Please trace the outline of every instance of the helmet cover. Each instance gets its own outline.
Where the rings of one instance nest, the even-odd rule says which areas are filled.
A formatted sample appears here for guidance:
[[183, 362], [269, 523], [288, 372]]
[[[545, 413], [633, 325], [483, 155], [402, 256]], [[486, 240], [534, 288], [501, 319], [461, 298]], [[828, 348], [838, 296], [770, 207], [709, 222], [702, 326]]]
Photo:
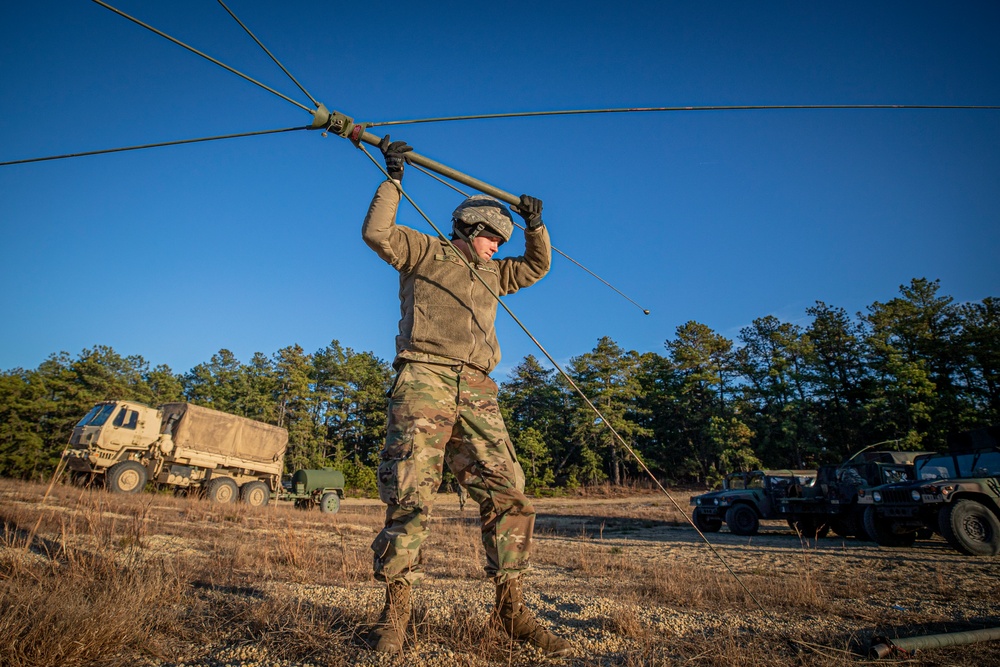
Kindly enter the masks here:
[[481, 224], [501, 238], [503, 242], [509, 241], [513, 230], [513, 218], [505, 206], [495, 198], [482, 194], [478, 194], [467, 198], [453, 211], [453, 230], [462, 227], [474, 227]]

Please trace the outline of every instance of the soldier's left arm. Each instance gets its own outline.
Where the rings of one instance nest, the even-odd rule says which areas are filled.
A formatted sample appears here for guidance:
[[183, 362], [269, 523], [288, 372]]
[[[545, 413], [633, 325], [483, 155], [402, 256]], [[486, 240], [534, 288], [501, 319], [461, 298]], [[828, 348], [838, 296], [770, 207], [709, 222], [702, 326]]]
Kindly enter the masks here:
[[534, 229], [525, 229], [526, 244], [524, 256], [502, 259], [497, 261], [499, 272], [499, 294], [503, 296], [517, 291], [518, 289], [532, 285], [546, 275], [551, 265], [551, 244], [548, 231], [546, 226], [542, 225]]

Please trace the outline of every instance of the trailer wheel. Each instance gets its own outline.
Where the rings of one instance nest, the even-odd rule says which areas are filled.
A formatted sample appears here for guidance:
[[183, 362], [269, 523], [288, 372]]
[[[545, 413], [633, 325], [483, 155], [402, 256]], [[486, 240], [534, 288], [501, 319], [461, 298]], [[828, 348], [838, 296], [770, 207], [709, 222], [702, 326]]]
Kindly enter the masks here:
[[129, 460], [116, 463], [109, 469], [106, 475], [106, 486], [113, 493], [131, 494], [141, 492], [145, 486], [147, 479], [146, 468], [136, 461]]
[[908, 547], [913, 545], [916, 540], [916, 531], [900, 533], [896, 532], [892, 521], [878, 516], [873, 505], [869, 505], [865, 510], [864, 517], [865, 532], [880, 546], [893, 547]]
[[700, 508], [694, 508], [692, 515], [692, 521], [699, 531], [703, 533], [712, 533], [717, 532], [721, 529], [722, 519], [714, 516], [710, 517], [705, 515]]
[[991, 510], [982, 504], [973, 500], [963, 499], [942, 507], [939, 513], [939, 523], [942, 533], [950, 545], [959, 552], [971, 556], [1000, 554], [1000, 522]]
[[746, 536], [754, 535], [758, 532], [759, 524], [759, 520], [755, 511], [748, 505], [741, 503], [729, 508], [726, 513], [725, 521], [731, 532], [737, 535]]
[[239, 495], [237, 484], [232, 479], [224, 477], [220, 477], [209, 480], [205, 487], [205, 494], [208, 499], [214, 502], [225, 503], [234, 503]]
[[244, 503], [254, 507], [262, 507], [268, 504], [270, 497], [270, 490], [266, 483], [258, 480], [244, 484], [240, 490], [240, 500]]
[[322, 495], [320, 502], [320, 512], [333, 514], [339, 510], [340, 504], [340, 496], [335, 492], [327, 492]]

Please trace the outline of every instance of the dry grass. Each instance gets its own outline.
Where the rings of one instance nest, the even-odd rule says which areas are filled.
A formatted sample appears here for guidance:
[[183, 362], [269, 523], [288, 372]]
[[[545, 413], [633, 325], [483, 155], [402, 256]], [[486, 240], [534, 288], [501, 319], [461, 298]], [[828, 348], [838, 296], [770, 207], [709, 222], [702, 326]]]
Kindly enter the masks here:
[[[382, 523], [382, 507], [375, 502], [348, 500], [334, 516], [273, 505], [261, 510], [164, 495], [114, 496], [102, 492], [57, 485], [43, 505], [43, 486], [0, 480], [0, 664], [10, 667], [116, 665], [529, 665], [538, 662], [538, 653], [510, 643], [487, 623], [493, 591], [483, 571], [477, 514], [441, 499], [424, 559], [429, 581], [416, 590], [407, 656], [375, 656], [360, 647], [359, 638], [379, 612], [380, 587], [371, 581], [369, 544]], [[670, 502], [649, 492], [623, 496], [608, 489], [585, 497], [539, 499], [538, 535], [528, 601], [542, 619], [578, 646], [573, 665], [851, 665], [865, 662], [863, 655], [873, 634], [901, 635], [999, 625], [1000, 563], [995, 559], [963, 559], [936, 542], [914, 550], [885, 550], [848, 543], [809, 544], [775, 528], [752, 541], [720, 533], [711, 539], [733, 574], [683, 526]], [[1000, 664], [1000, 647], [987, 644], [927, 652], [912, 664]]]

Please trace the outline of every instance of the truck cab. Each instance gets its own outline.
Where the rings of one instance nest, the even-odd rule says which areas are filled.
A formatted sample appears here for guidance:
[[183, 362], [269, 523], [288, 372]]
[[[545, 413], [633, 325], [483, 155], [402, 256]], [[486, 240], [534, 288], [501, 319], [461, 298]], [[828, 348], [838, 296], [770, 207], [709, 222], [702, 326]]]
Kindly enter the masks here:
[[160, 435], [160, 416], [159, 411], [139, 403], [124, 401], [103, 401], [95, 405], [76, 425], [72, 431], [66, 456], [67, 468], [78, 478], [102, 474], [116, 463], [132, 460], [145, 467], [144, 458], [152, 443], [156, 442]]

